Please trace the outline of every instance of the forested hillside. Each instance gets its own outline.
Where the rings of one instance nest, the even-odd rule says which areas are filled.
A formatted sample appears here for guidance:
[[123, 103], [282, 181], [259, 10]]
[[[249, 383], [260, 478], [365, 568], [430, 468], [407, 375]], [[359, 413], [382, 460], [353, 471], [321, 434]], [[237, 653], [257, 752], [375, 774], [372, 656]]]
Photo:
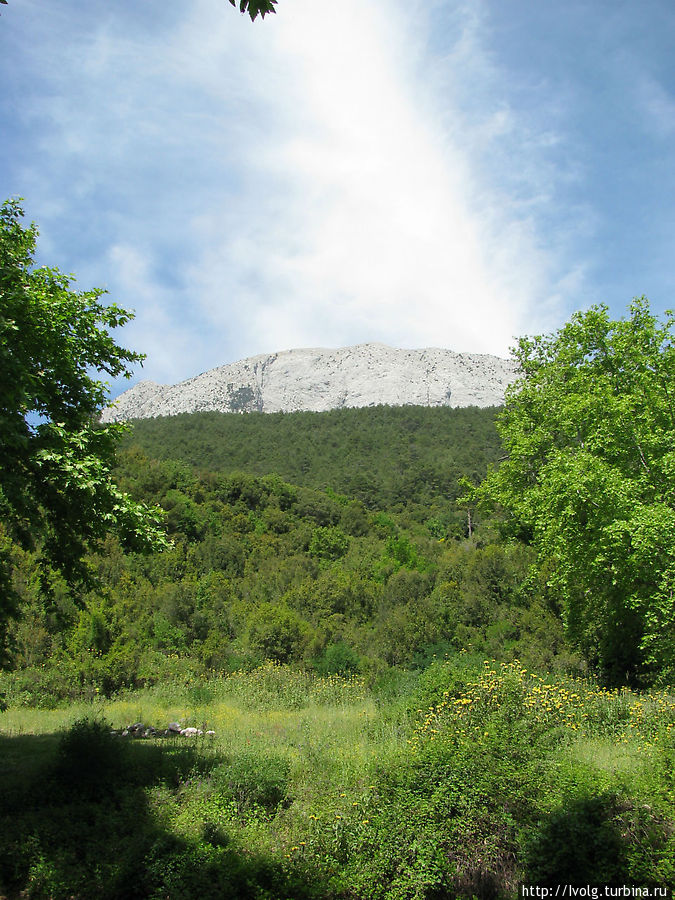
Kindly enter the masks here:
[[319, 413], [308, 412], [240, 415], [236, 414], [198, 413], [135, 421], [127, 446], [139, 446], [150, 458], [179, 459], [200, 469], [224, 472], [244, 471], [256, 475], [276, 474], [292, 484], [333, 491], [360, 501], [370, 509], [414, 512], [419, 521], [438, 515], [455, 522], [460, 515], [454, 500], [460, 494], [459, 479], [465, 477], [476, 483], [500, 454], [500, 440], [495, 427], [497, 408], [380, 407], [336, 410]]
[[[668, 332], [658, 328], [644, 301], [635, 301], [629, 320], [613, 324], [601, 308], [581, 315], [548, 342], [521, 340], [518, 352], [527, 380], [509, 395], [505, 411], [402, 407], [275, 415], [200, 414], [137, 422], [124, 441], [115, 470], [94, 466], [89, 450], [101, 438], [95, 427], [72, 436], [70, 456], [36, 447], [37, 466], [56, 461], [61, 530], [102, 510], [75, 579], [40, 533], [31, 545], [18, 530], [1, 532], [0, 557], [19, 616], [7, 616], [9, 644], [0, 687], [7, 764], [0, 776], [0, 889], [8, 895], [49, 898], [133, 896], [329, 900], [431, 900], [437, 898], [515, 900], [519, 885], [675, 884], [672, 776], [675, 702], [672, 692], [673, 415], [666, 373], [675, 371]], [[162, 540], [137, 544], [138, 531], [155, 535], [161, 519]], [[58, 424], [34, 437], [68, 437]]]
[[[181, 3], [0, 2], [4, 196], [0, 209], [0, 900], [477, 900], [670, 898], [675, 890], [675, 310], [672, 303], [673, 78], [673, 3], [546, 3], [263, 0]], [[655, 293], [655, 312], [642, 295], [618, 310], [644, 284]]]
[[[13, 673], [8, 682], [12, 696], [43, 704], [89, 691], [111, 692], [162, 680], [177, 668], [193, 672], [231, 671], [270, 659], [330, 672], [379, 674], [390, 666], [422, 667], [438, 656], [464, 649], [505, 659], [522, 658], [540, 666], [565, 666], [575, 659], [564, 647], [561, 622], [541, 576], [531, 570], [535, 555], [526, 545], [499, 543], [493, 526], [480, 524], [454, 502], [463, 472], [478, 479], [499, 450], [491, 410], [379, 409], [279, 416], [200, 415], [139, 423], [121, 456], [116, 481], [133, 498], [162, 507], [171, 546], [161, 554], [124, 553], [113, 536], [87, 563], [97, 582], [88, 593], [76, 592], [52, 573], [49, 593], [44, 593], [35, 555], [15, 549], [16, 573], [24, 614], [14, 629]], [[361, 468], [364, 489], [370, 472], [369, 491], [347, 493], [350, 466]], [[300, 483], [290, 484], [273, 471], [278, 468], [297, 473]], [[312, 447], [311, 467], [302, 466]], [[156, 460], [151, 454], [182, 458]]]

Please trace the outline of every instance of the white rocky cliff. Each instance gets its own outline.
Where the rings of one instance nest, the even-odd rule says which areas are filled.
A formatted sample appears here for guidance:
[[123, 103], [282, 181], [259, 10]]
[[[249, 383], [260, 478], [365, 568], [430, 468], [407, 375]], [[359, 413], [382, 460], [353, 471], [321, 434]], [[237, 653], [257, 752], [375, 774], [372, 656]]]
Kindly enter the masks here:
[[201, 411], [241, 412], [320, 411], [338, 408], [371, 406], [381, 404], [465, 407], [471, 405], [483, 407], [503, 404], [505, 387], [516, 378], [514, 362], [485, 354], [462, 354], [442, 349], [401, 350], [379, 344], [370, 343], [339, 349], [301, 349], [253, 357], [213, 369], [176, 385], [167, 386], [144, 380], [119, 396], [113, 406], [103, 412], [102, 421], [109, 421], [174, 415], [179, 413]]

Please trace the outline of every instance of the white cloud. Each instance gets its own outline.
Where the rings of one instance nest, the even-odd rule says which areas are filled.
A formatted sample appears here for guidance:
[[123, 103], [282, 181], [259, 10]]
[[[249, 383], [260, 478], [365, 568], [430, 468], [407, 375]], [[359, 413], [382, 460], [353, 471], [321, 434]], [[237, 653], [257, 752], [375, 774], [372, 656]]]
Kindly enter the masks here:
[[[124, 332], [115, 335], [116, 339], [125, 346], [147, 355], [150, 372], [137, 371], [138, 377], [151, 377], [155, 380], [171, 380], [178, 365], [188, 372], [199, 372], [200, 348], [188, 320], [181, 328], [180, 311], [175, 308], [175, 300], [170, 291], [158, 284], [153, 274], [149, 254], [127, 244], [116, 244], [110, 248], [108, 256], [110, 267], [115, 273], [115, 287], [116, 299], [125, 300], [121, 305], [135, 312], [135, 319], [125, 326]], [[122, 378], [114, 385], [119, 391], [128, 387], [128, 383]]]
[[[114, 11], [102, 2], [66, 43], [68, 16], [48, 11], [35, 56], [51, 41], [45, 67], [51, 90], [32, 100], [32, 115], [43, 117], [40, 155], [26, 162], [24, 178], [40, 184], [44, 207], [61, 208], [67, 195], [71, 218], [82, 223], [86, 262], [75, 266], [82, 283], [107, 284], [114, 299], [138, 311], [126, 341], [148, 353], [146, 376], [172, 381], [238, 357], [299, 346], [337, 346], [371, 339], [406, 347], [435, 345], [461, 350], [505, 353], [515, 334], [548, 328], [573, 279], [583, 279], [583, 265], [571, 276], [563, 270], [555, 246], [545, 247], [537, 226], [539, 210], [551, 207], [550, 174], [542, 164], [546, 145], [558, 139], [553, 129], [520, 120], [499, 80], [504, 77], [484, 47], [485, 14], [482, 3], [405, 3], [392, 0], [285, 0], [277, 15], [252, 24], [222, 0], [195, 0], [177, 14], [155, 0], [162, 19], [143, 24], [136, 4], [121, 2]], [[439, 10], [454, 14], [445, 52], [428, 49]], [[88, 216], [102, 235], [88, 246]], [[79, 17], [78, 4], [70, 4], [70, 15]], [[54, 222], [46, 230], [56, 242]]]
[[[552, 261], [538, 243], [531, 220], [509, 216], [508, 197], [480, 195], [485, 186], [474, 181], [466, 134], [454, 140], [450, 123], [458, 132], [468, 124], [444, 104], [427, 72], [421, 47], [424, 25], [421, 5], [409, 12], [384, 0], [367, 4], [346, 0], [338, 6], [319, 0], [287, 0], [282, 14], [273, 21], [274, 37], [246, 47], [255, 60], [254, 102], [261, 103], [257, 85], [269, 86], [262, 112], [275, 126], [252, 148], [243, 144], [240, 164], [259, 179], [227, 211], [214, 209], [202, 220], [205, 254], [193, 271], [201, 301], [215, 321], [232, 321], [233, 305], [243, 347], [262, 351], [304, 345], [335, 345], [373, 338], [401, 346], [442, 345], [464, 350], [506, 352], [515, 334], [542, 323], [555, 297], [549, 286]], [[490, 140], [514, 128], [512, 112], [505, 108], [489, 117]], [[463, 31], [464, 49], [456, 58], [463, 62], [470, 38]], [[471, 66], [479, 68], [482, 60], [474, 55]]]

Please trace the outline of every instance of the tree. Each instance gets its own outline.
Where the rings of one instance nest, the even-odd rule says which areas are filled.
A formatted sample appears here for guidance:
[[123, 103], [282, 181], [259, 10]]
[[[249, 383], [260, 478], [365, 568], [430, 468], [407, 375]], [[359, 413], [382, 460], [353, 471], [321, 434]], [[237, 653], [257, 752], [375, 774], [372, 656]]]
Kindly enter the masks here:
[[[278, 0], [239, 0], [239, 8], [242, 13], [248, 12], [253, 22], [259, 13], [263, 19], [266, 14], [277, 12], [274, 8]], [[238, 0], [230, 0], [231, 5], [236, 6]], [[0, 0], [0, 2], [6, 2], [6, 0]]]
[[120, 491], [111, 479], [116, 447], [126, 428], [117, 424], [101, 426], [96, 421], [107, 400], [107, 385], [94, 376], [99, 373], [130, 377], [129, 365], [143, 360], [142, 355], [119, 347], [107, 331], [127, 323], [133, 315], [117, 306], [100, 304], [101, 291], [77, 292], [71, 289], [71, 279], [55, 269], [34, 266], [37, 229], [22, 225], [23, 211], [18, 201], [6, 201], [0, 211], [0, 632], [15, 599], [11, 589], [11, 541], [26, 549], [39, 549], [45, 562], [61, 572], [71, 582], [86, 581], [87, 570], [82, 558], [86, 548], [93, 548], [107, 532], [116, 532], [126, 546], [140, 550], [166, 546], [157, 514]]
[[627, 318], [612, 322], [604, 305], [574, 315], [565, 326], [552, 335], [521, 339], [513, 351], [523, 376], [508, 389], [505, 408], [497, 423], [507, 457], [476, 490], [475, 496], [504, 506], [517, 530], [537, 547], [541, 560], [551, 572], [549, 583], [559, 591], [567, 634], [610, 683], [640, 682], [673, 665], [675, 638], [675, 354], [672, 312], [662, 324], [650, 313], [647, 299], [634, 299]]

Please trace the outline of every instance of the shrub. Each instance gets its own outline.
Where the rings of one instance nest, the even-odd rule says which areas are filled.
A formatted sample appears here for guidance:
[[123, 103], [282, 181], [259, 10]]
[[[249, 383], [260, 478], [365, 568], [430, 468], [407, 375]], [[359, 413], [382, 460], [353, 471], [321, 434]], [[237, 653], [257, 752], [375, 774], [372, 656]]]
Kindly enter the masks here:
[[290, 765], [285, 757], [273, 754], [251, 752], [238, 755], [230, 764], [217, 767], [212, 774], [212, 781], [233, 798], [241, 808], [255, 806], [271, 813], [283, 802], [288, 800], [288, 782], [290, 771]]
[[74, 722], [60, 739], [54, 773], [56, 782], [73, 794], [88, 796], [98, 796], [113, 792], [115, 788], [125, 777], [127, 769], [127, 748], [117, 736], [111, 733], [110, 724], [98, 718], [85, 717]]
[[248, 640], [250, 647], [264, 658], [283, 663], [293, 659], [302, 658], [308, 642], [309, 634], [309, 625], [295, 611], [282, 604], [263, 603], [253, 612], [249, 620]]
[[340, 528], [327, 526], [315, 528], [310, 541], [309, 550], [310, 555], [314, 556], [320, 559], [331, 561], [335, 561], [345, 556], [349, 548], [349, 539], [345, 533]]
[[353, 648], [343, 641], [339, 641], [328, 645], [321, 656], [315, 662], [315, 668], [318, 673], [324, 675], [336, 674], [347, 675], [355, 673], [359, 670], [360, 664], [360, 657]]

